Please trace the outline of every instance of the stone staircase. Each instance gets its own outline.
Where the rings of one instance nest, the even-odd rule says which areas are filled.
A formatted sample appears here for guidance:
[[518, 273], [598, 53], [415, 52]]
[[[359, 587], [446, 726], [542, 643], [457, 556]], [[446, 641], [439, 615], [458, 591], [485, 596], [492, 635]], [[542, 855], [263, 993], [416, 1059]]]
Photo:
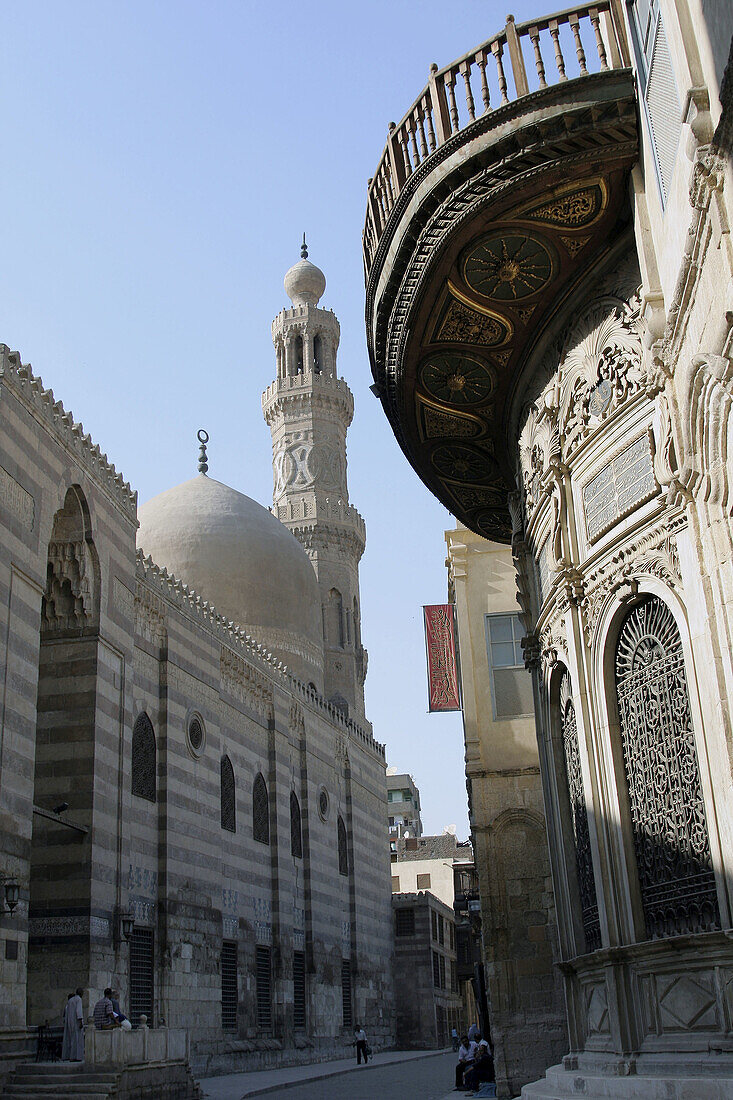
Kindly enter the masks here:
[[71, 1100], [108, 1100], [115, 1093], [121, 1074], [121, 1070], [84, 1070], [82, 1063], [48, 1062], [44, 1063], [26, 1063], [19, 1065], [7, 1081], [2, 1091], [2, 1100], [41, 1100], [46, 1097], [61, 1098], [65, 1097]]

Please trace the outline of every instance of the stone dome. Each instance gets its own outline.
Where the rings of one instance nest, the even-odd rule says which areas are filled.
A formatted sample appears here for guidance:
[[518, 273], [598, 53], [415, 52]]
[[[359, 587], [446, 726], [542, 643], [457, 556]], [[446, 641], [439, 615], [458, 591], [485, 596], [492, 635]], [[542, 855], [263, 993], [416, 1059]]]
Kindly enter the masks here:
[[279, 520], [257, 502], [216, 480], [203, 474], [161, 493], [139, 508], [138, 548], [215, 607], [221, 615], [237, 624], [281, 659], [294, 674], [322, 689], [323, 653], [321, 600], [315, 571], [303, 547]]
[[284, 288], [294, 307], [304, 305], [316, 305], [325, 291], [326, 281], [324, 273], [306, 258], [302, 259], [289, 269], [284, 278]]

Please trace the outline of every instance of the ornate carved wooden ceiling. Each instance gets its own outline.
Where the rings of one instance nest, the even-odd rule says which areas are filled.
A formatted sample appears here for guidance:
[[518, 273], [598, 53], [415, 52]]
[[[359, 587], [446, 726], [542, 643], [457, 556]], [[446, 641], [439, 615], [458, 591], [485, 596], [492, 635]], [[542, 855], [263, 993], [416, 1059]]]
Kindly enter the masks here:
[[490, 218], [479, 218], [457, 234], [430, 282], [403, 356], [404, 429], [414, 445], [420, 476], [453, 513], [473, 529], [493, 539], [506, 542], [512, 534], [506, 501], [513, 475], [505, 435], [509, 401], [518, 372], [539, 335], [560, 313], [569, 290], [595, 261], [617, 226], [625, 195], [626, 172], [618, 170], [605, 176], [598, 173], [545, 190], [515, 206], [508, 202], [500, 213], [493, 207]]

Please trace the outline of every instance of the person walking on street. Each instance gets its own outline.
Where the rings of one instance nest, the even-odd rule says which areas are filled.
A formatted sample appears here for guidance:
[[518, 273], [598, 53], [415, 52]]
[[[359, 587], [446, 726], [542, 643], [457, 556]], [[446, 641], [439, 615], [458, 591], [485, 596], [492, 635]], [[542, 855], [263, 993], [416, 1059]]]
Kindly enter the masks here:
[[64, 1012], [64, 1027], [62, 1045], [62, 1060], [73, 1061], [83, 1061], [84, 1055], [84, 1029], [82, 999], [83, 992], [82, 988], [77, 988], [74, 994], [69, 994]]
[[367, 1037], [364, 1029], [357, 1024], [354, 1028], [355, 1043], [357, 1059], [357, 1064], [360, 1065], [362, 1056], [363, 1055], [365, 1066], [368, 1062], [367, 1045]]

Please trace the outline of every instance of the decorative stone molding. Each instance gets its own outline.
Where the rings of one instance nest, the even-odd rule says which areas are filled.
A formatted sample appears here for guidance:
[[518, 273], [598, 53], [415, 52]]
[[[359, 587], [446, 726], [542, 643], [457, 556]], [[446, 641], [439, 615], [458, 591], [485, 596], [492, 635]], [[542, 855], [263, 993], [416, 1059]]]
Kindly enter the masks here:
[[268, 717], [272, 714], [274, 696], [272, 686], [246, 661], [227, 646], [221, 646], [220, 658], [221, 686], [257, 712]]
[[41, 378], [33, 375], [30, 365], [22, 364], [18, 353], [11, 351], [5, 344], [0, 344], [0, 384], [9, 386], [20, 400], [45, 422], [48, 428], [90, 473], [96, 479], [106, 486], [127, 516], [134, 522], [136, 518], [137, 494], [118, 472], [84, 430], [83, 425], [75, 421], [72, 413], [66, 411], [62, 403], [54, 398], [53, 390], [44, 388]]
[[638, 577], [643, 574], [654, 576], [673, 589], [681, 589], [682, 581], [676, 539], [677, 533], [686, 526], [686, 518], [681, 514], [669, 520], [665, 526], [648, 532], [620, 549], [599, 568], [588, 575], [585, 582], [585, 592], [581, 604], [586, 645], [591, 646], [601, 613], [609, 597], [615, 592], [630, 598], [635, 598], [638, 588]]
[[138, 582], [134, 605], [135, 632], [156, 646], [160, 646], [164, 644], [166, 636], [165, 608], [163, 600], [143, 584]]

